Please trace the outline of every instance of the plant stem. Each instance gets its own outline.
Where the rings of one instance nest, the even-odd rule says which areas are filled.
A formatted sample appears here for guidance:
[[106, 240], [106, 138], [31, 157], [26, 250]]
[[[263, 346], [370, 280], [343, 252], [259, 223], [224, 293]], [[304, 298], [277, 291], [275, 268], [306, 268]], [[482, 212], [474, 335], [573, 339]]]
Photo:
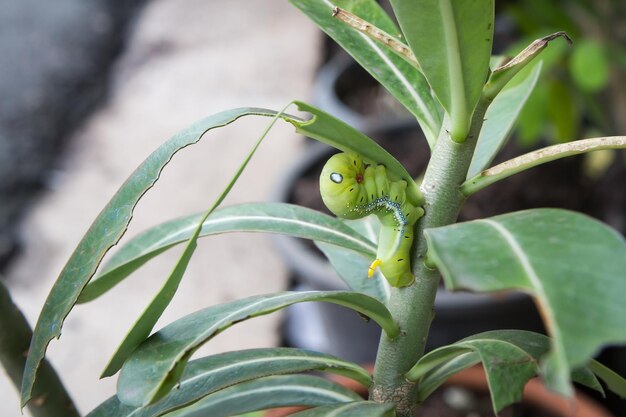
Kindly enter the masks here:
[[427, 249], [423, 231], [428, 228], [440, 227], [455, 222], [464, 199], [458, 188], [465, 180], [483, 121], [490, 100], [481, 98], [473, 115], [469, 133], [465, 141], [459, 144], [451, 139], [445, 122], [435, 146], [421, 186], [425, 199], [425, 215], [418, 223], [416, 231], [416, 240], [413, 248], [412, 265], [416, 279], [414, 284], [408, 287], [392, 289], [388, 307], [401, 328], [401, 335], [392, 341], [382, 334], [375, 366], [374, 383], [370, 391], [370, 399], [379, 402], [395, 402], [397, 417], [413, 417], [417, 411], [418, 405], [416, 400], [417, 384], [407, 381], [404, 375], [424, 353], [428, 333], [434, 314], [434, 302], [440, 278], [438, 271], [430, 269], [424, 264]]
[[[13, 302], [6, 287], [0, 282], [0, 361], [15, 386], [20, 390], [26, 358], [32, 336], [32, 330], [23, 314]], [[28, 407], [33, 417], [76, 417], [80, 416], [73, 402], [55, 371], [49, 362], [44, 360], [39, 371], [37, 382], [34, 388], [32, 400], [28, 403]]]

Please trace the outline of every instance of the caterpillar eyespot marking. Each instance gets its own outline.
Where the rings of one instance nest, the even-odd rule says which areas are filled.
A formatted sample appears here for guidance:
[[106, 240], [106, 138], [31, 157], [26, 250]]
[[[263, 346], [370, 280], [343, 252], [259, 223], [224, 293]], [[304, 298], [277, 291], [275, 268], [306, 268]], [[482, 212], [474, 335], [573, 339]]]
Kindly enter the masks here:
[[378, 267], [392, 286], [400, 287], [410, 285], [414, 280], [410, 263], [403, 260], [409, 259], [413, 238], [413, 226], [424, 213], [423, 208], [412, 205], [406, 198], [407, 183], [403, 180], [392, 181], [388, 178], [385, 164], [366, 164], [358, 154], [340, 153], [331, 157], [325, 165], [320, 176], [320, 190], [324, 203], [335, 215], [348, 219], [357, 219], [373, 214], [379, 218], [381, 225], [376, 259], [372, 263], [368, 269], [368, 276], [372, 276]]
[[343, 177], [341, 174], [334, 172], [330, 175], [331, 182], [332, 181], [335, 183], [339, 184], [343, 181]]

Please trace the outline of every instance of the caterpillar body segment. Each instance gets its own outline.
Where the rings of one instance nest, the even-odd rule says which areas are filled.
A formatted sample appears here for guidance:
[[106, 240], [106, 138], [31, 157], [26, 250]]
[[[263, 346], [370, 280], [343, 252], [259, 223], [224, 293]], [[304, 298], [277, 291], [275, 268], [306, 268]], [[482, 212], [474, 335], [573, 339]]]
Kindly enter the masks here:
[[380, 267], [382, 273], [392, 286], [400, 287], [410, 285], [414, 279], [410, 265], [410, 251], [413, 240], [413, 227], [424, 212], [421, 207], [417, 207], [408, 202], [406, 196], [407, 183], [403, 180], [391, 181], [388, 176], [384, 165], [366, 165], [359, 155], [351, 153], [340, 153], [331, 157], [324, 167], [320, 176], [320, 191], [325, 204], [335, 215], [348, 219], [361, 218], [374, 213], [381, 221], [381, 228], [376, 259], [372, 263], [368, 271], [368, 276], [372, 276], [376, 268]]
[[[410, 257], [410, 251], [413, 241], [414, 232], [412, 227], [404, 227], [402, 233], [393, 228], [383, 226], [380, 231], [377, 254], [377, 259], [381, 259], [380, 270], [392, 286], [397, 287], [407, 286], [413, 283], [414, 276], [411, 270]], [[390, 250], [393, 246], [394, 250]]]

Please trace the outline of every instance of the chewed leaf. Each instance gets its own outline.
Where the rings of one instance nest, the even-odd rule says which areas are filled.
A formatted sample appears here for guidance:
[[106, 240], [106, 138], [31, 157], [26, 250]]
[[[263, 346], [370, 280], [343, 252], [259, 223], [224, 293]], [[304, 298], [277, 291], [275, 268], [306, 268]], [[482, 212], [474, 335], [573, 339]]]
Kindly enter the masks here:
[[541, 360], [542, 376], [550, 388], [565, 395], [571, 395], [570, 372], [585, 365], [603, 345], [615, 343], [626, 343], [626, 306], [622, 298], [626, 291], [626, 282], [623, 278], [626, 267], [626, 242], [622, 236], [607, 226], [582, 214], [558, 209], [534, 209], [448, 226], [426, 230], [429, 250], [449, 289], [484, 292], [508, 290], [520, 290], [532, 294], [536, 300], [552, 338], [550, 352]]
[[197, 241], [206, 220], [224, 200], [232, 189], [259, 147], [280, 116], [285, 112], [283, 108], [272, 120], [265, 130], [252, 147], [229, 181], [224, 187], [221, 192], [194, 227], [193, 231], [186, 244], [183, 252], [161, 288], [131, 328], [113, 355], [102, 374], [103, 377], [111, 376], [118, 371], [131, 352], [144, 340], [148, 337], [159, 319], [168, 306], [175, 295], [197, 246]]

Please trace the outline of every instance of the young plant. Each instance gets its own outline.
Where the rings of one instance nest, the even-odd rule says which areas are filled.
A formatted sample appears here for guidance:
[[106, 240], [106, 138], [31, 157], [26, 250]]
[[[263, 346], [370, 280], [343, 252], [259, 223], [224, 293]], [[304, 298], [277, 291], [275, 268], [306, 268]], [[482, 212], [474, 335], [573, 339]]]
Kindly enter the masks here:
[[[344, 48], [416, 117], [430, 146], [432, 156], [419, 185], [398, 161], [371, 139], [342, 122], [306, 103], [294, 102], [306, 119], [275, 111], [251, 108], [229, 110], [203, 119], [165, 142], [140, 165], [98, 216], [61, 273], [44, 306], [34, 332], [22, 381], [22, 405], [28, 404], [48, 343], [60, 334], [63, 321], [75, 305], [98, 298], [152, 258], [180, 243], [187, 246], [162, 288], [132, 328], [103, 372], [103, 377], [119, 373], [117, 394], [92, 411], [89, 416], [228, 416], [280, 406], [299, 405], [313, 407], [297, 416], [415, 416], [424, 400], [453, 373], [482, 362], [496, 412], [521, 398], [523, 386], [538, 374], [548, 388], [565, 396], [573, 395], [572, 380], [602, 391], [598, 378], [619, 395], [626, 396], [626, 381], [592, 358], [606, 344], [626, 343], [626, 306], [621, 298], [626, 292], [626, 240], [608, 226], [583, 215], [559, 209], [532, 209], [455, 225], [463, 201], [494, 182], [552, 160], [599, 149], [626, 148], [626, 137], [595, 138], [553, 146], [489, 167], [506, 140], [539, 75], [541, 64], [533, 61], [561, 33], [540, 38], [512, 60], [492, 56], [494, 0], [391, 0], [400, 29], [374, 0], [290, 0]], [[207, 212], [162, 224], [133, 238], [97, 271], [104, 254], [123, 236], [139, 198], [156, 182], [162, 169], [177, 151], [200, 140], [211, 130], [230, 124], [245, 116], [262, 116], [291, 123], [297, 132], [337, 148], [344, 153], [332, 158], [321, 177], [321, 189], [328, 207], [339, 216], [353, 218], [376, 214], [382, 225], [378, 243], [343, 220], [294, 205], [258, 203], [218, 208], [267, 132], [260, 139], [218, 199]], [[355, 260], [350, 268], [337, 271], [354, 291], [289, 292], [261, 295], [209, 307], [182, 318], [151, 334], [154, 326], [173, 297], [201, 236], [240, 231], [283, 233], [320, 242]], [[373, 376], [356, 364], [323, 354], [287, 348], [244, 350], [190, 360], [197, 349], [231, 325], [302, 302], [328, 302], [342, 305], [376, 321], [383, 329]], [[441, 276], [449, 289], [482, 292], [516, 290], [531, 293], [539, 307], [551, 337], [513, 329], [478, 334], [424, 354], [437, 288]], [[368, 401], [329, 380], [301, 373], [316, 370], [345, 375], [369, 387]], [[381, 272], [364, 285], [379, 265]]]

